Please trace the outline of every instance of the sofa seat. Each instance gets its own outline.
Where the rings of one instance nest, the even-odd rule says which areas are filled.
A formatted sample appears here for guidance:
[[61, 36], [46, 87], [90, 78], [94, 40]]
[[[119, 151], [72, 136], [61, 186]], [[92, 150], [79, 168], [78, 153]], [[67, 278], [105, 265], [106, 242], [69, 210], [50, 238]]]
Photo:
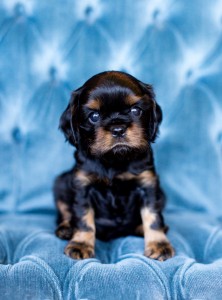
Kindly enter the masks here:
[[59, 239], [54, 235], [55, 225], [55, 218], [53, 214], [44, 215], [40, 214], [0, 215], [0, 283], [1, 299], [7, 300], [20, 299], [93, 299], [97, 300], [108, 299], [158, 299], [208, 299], [221, 300], [222, 292], [222, 233], [221, 226], [208, 216], [170, 212], [165, 217], [170, 227], [169, 238], [176, 249], [176, 256], [164, 262], [159, 262], [143, 256], [143, 238], [130, 236], [113, 240], [109, 242], [96, 241], [96, 257], [92, 259], [80, 260], [73, 260], [67, 257], [63, 253], [66, 242]]

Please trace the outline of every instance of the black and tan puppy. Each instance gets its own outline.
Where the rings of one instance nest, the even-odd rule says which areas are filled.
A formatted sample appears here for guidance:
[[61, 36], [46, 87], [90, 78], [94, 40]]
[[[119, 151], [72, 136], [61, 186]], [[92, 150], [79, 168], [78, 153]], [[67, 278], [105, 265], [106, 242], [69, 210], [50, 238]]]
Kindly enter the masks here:
[[162, 117], [161, 109], [156, 102], [151, 86], [143, 83], [126, 73], [111, 71], [98, 74], [89, 79], [82, 87], [73, 92], [70, 102], [60, 119], [60, 127], [66, 138], [76, 149], [75, 155], [76, 161], [74, 168], [58, 177], [55, 182], [54, 191], [57, 208], [59, 213], [56, 234], [59, 238], [70, 240], [65, 249], [65, 254], [76, 259], [89, 258], [94, 256], [95, 238], [106, 240], [128, 235], [140, 235], [145, 237], [145, 256], [160, 260], [164, 260], [173, 256], [174, 251], [166, 236], [166, 227], [161, 213], [164, 205], [164, 195], [160, 187], [158, 178], [155, 172], [151, 143], [155, 140]]

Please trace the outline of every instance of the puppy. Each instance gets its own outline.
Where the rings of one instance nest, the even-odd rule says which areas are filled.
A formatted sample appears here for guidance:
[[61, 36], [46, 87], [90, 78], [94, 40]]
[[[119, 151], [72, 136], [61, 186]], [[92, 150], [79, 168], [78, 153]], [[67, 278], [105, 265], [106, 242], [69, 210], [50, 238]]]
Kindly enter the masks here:
[[151, 146], [157, 135], [159, 125], [162, 119], [161, 107], [156, 103], [152, 87], [141, 82], [132, 76], [122, 72], [111, 71], [98, 74], [89, 79], [84, 85], [72, 93], [71, 99], [60, 120], [60, 127], [69, 143], [76, 147], [75, 157], [76, 165], [71, 170], [60, 175], [55, 181], [54, 190], [55, 199], [58, 210], [58, 227], [55, 234], [60, 238], [69, 240], [64, 253], [73, 259], [82, 259], [94, 257], [95, 251], [95, 237], [105, 241], [122, 236], [133, 235], [144, 236], [145, 244], [145, 256], [162, 261], [173, 256], [174, 251], [166, 236], [167, 228], [164, 224], [162, 213], [165, 198], [159, 184], [159, 180], [156, 174]]

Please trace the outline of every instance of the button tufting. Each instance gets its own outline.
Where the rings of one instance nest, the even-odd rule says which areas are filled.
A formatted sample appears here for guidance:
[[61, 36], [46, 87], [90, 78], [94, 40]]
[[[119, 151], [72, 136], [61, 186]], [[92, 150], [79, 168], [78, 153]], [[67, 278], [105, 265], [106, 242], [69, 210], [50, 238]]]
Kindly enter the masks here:
[[159, 9], [155, 9], [153, 13], [153, 20], [157, 20], [160, 15], [160, 10]]
[[95, 16], [93, 12], [94, 12], [94, 10], [92, 6], [87, 6], [84, 12], [85, 13], [85, 17], [86, 21], [88, 24], [92, 24], [95, 20]]
[[93, 7], [91, 6], [87, 6], [85, 10], [85, 15], [86, 17], [90, 17], [91, 16], [93, 11]]
[[12, 135], [13, 140], [17, 143], [20, 143], [22, 139], [22, 133], [19, 127], [15, 127], [12, 131], [11, 135]]
[[23, 4], [19, 3], [17, 3], [14, 8], [14, 12], [17, 17], [19, 17], [25, 15], [25, 8]]
[[186, 73], [186, 78], [189, 79], [191, 78], [193, 74], [193, 70], [191, 69], [189, 69]]
[[58, 74], [56, 67], [52, 66], [51, 68], [50, 66], [49, 73], [49, 74], [51, 81], [55, 81], [57, 78], [57, 72]]
[[[58, 5], [53, 5], [53, 1], [21, 0], [2, 0], [0, 5], [1, 17], [1, 42], [0, 53], [1, 83], [0, 116], [1, 122], [0, 165], [0, 292], [4, 300], [18, 299], [91, 299], [93, 294], [96, 299], [171, 299], [221, 299], [222, 283], [222, 234], [221, 225], [222, 221], [220, 203], [222, 196], [220, 183], [222, 179], [220, 165], [222, 155], [221, 98], [221, 30], [222, 24], [221, 1], [206, 1], [204, 9], [200, 8], [199, 1], [152, 0], [148, 1], [131, 1], [131, 8], [126, 7], [127, 1], [84, 0], [80, 1], [58, 1]], [[157, 166], [168, 198], [165, 222], [170, 226], [169, 238], [176, 250], [175, 257], [162, 263], [144, 256], [144, 238], [134, 236], [123, 237], [107, 242], [96, 241], [96, 258], [80, 261], [73, 260], [62, 253], [67, 242], [56, 238], [53, 232], [55, 228], [51, 188], [52, 178], [72, 163], [72, 149], [64, 145], [62, 135], [57, 132], [59, 117], [66, 106], [69, 96], [69, 88], [75, 89], [93, 74], [107, 69], [115, 69], [129, 73], [154, 86], [158, 101], [166, 110], [161, 127], [161, 142], [157, 144]], [[124, 219], [116, 217], [116, 222], [124, 224]], [[169, 113], [171, 121], [167, 121]]]

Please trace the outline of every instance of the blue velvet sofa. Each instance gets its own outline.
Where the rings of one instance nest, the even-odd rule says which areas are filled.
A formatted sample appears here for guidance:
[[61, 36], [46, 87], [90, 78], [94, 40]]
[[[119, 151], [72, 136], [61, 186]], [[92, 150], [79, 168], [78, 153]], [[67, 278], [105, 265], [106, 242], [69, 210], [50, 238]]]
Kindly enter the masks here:
[[[207, 0], [184, 1], [162, 0], [75, 0], [41, 0], [5, 0], [0, 3], [0, 300], [87, 299], [118, 299], [135, 300], [186, 299], [222, 300], [222, 78], [222, 2]], [[143, 256], [143, 239], [131, 236], [114, 240], [107, 243], [98, 240], [96, 244], [96, 258], [79, 261], [72, 260], [62, 253], [66, 243], [55, 236], [55, 210], [51, 188], [56, 175], [73, 165], [73, 149], [65, 141], [58, 129], [59, 117], [66, 106], [72, 89], [76, 88], [92, 75], [103, 70], [123, 70], [154, 86], [158, 100], [163, 110], [164, 118], [158, 139], [154, 146], [157, 169], [168, 200], [164, 214], [167, 223], [170, 227], [169, 238], [176, 250], [176, 256], [164, 262], [154, 261]]]

